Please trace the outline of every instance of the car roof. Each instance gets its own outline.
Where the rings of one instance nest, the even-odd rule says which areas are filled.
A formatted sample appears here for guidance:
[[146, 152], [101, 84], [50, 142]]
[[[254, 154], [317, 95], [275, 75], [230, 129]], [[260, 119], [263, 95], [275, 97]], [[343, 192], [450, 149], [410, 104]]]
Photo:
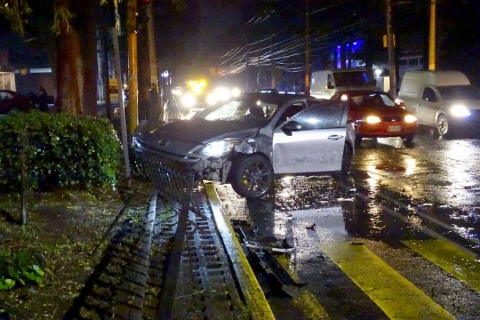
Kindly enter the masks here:
[[301, 99], [312, 98], [303, 95], [295, 94], [280, 93], [264, 92], [247, 92], [249, 93], [244, 93], [243, 92], [242, 97], [249, 99], [260, 99], [265, 101], [269, 101], [273, 102], [277, 104], [282, 104], [295, 99]]
[[341, 95], [344, 94], [355, 94], [370, 94], [374, 93], [379, 94], [388, 94], [387, 92], [380, 90], [344, 90], [335, 94]]

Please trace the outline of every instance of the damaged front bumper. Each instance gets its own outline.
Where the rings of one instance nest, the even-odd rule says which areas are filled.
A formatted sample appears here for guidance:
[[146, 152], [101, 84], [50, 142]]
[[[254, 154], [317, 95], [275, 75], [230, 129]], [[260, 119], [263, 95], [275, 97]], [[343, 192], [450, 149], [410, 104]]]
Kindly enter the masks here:
[[[232, 161], [238, 153], [236, 150], [232, 150], [228, 153], [219, 157], [206, 156], [193, 153], [189, 153], [188, 155], [182, 155], [166, 152], [157, 148], [151, 147], [140, 140], [141, 139], [134, 138], [132, 142], [133, 147], [138, 157], [141, 157], [148, 152], [149, 157], [156, 157], [160, 163], [164, 159], [165, 162], [176, 163], [195, 172], [196, 180], [201, 180], [201, 179], [223, 183], [227, 183], [229, 173], [232, 166]], [[243, 146], [240, 148], [250, 153], [254, 150], [250, 147]]]

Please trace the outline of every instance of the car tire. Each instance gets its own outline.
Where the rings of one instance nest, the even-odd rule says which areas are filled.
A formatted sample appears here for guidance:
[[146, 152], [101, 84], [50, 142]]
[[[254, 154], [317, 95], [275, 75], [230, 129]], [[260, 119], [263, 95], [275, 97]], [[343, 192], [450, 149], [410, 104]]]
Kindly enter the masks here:
[[408, 144], [411, 144], [413, 141], [415, 137], [415, 135], [413, 134], [409, 134], [411, 135], [408, 135], [404, 137], [403, 138], [404, 142]]
[[360, 146], [363, 138], [361, 137], [363, 136], [356, 135], [355, 138], [355, 145], [356, 147]]
[[447, 117], [443, 114], [440, 114], [437, 119], [436, 123], [436, 127], [434, 131], [434, 138], [439, 138], [443, 136], [446, 136], [449, 131], [449, 125]]
[[267, 193], [272, 188], [274, 175], [272, 166], [268, 158], [260, 154], [253, 154], [251, 155], [245, 155], [240, 157], [233, 161], [232, 165], [232, 169], [229, 180], [235, 192], [241, 196], [247, 198], [259, 198]]
[[346, 143], [345, 142], [343, 153], [341, 167], [341, 175], [344, 176], [348, 175], [351, 165], [353, 158], [353, 149], [350, 144]]

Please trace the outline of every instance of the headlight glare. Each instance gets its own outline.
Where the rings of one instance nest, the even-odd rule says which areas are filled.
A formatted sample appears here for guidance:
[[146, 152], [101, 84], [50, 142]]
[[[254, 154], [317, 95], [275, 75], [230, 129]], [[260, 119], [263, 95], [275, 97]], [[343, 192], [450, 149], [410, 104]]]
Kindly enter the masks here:
[[404, 117], [404, 121], [407, 123], [413, 123], [417, 121], [417, 118], [413, 115], [409, 114]]
[[222, 101], [226, 101], [230, 99], [231, 95], [231, 94], [230, 90], [224, 87], [217, 87], [214, 92], [216, 95], [218, 100]]
[[190, 93], [185, 93], [181, 98], [181, 103], [184, 107], [191, 108], [196, 104], [196, 99], [194, 95]]
[[239, 97], [241, 93], [241, 90], [238, 88], [233, 88], [231, 91], [231, 96], [234, 97]]
[[208, 105], [212, 105], [217, 103], [218, 102], [218, 98], [217, 97], [214, 93], [210, 93], [207, 97], [206, 100]]
[[377, 116], [367, 116], [366, 121], [366, 122], [370, 124], [379, 123], [381, 122], [381, 119]]
[[173, 88], [172, 90], [172, 94], [174, 95], [178, 95], [177, 96], [182, 94], [182, 90], [179, 88]]
[[215, 141], [207, 144], [198, 150], [197, 153], [203, 155], [215, 157], [219, 157], [229, 153], [230, 152], [238, 145], [240, 141], [238, 140], [218, 140], [220, 141]]
[[462, 105], [454, 105], [450, 110], [452, 115], [458, 117], [466, 117], [471, 115], [469, 114], [471, 114], [469, 109]]

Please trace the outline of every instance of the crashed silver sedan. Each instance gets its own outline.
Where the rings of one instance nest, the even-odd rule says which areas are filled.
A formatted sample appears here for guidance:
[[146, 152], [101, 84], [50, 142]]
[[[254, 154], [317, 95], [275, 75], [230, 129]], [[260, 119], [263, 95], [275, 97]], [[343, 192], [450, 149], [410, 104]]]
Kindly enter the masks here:
[[155, 126], [151, 124], [138, 127], [132, 139], [132, 144], [135, 149], [147, 148], [155, 151], [156, 155], [188, 166], [196, 172], [201, 179], [231, 183], [233, 188], [239, 195], [249, 198], [259, 198], [272, 189], [274, 175], [297, 174], [317, 174], [348, 173], [354, 152], [355, 131], [351, 123], [347, 123], [348, 105], [340, 101], [320, 100], [309, 97], [295, 95], [255, 93], [244, 93], [240, 97], [211, 106], [189, 119], [159, 124]]

